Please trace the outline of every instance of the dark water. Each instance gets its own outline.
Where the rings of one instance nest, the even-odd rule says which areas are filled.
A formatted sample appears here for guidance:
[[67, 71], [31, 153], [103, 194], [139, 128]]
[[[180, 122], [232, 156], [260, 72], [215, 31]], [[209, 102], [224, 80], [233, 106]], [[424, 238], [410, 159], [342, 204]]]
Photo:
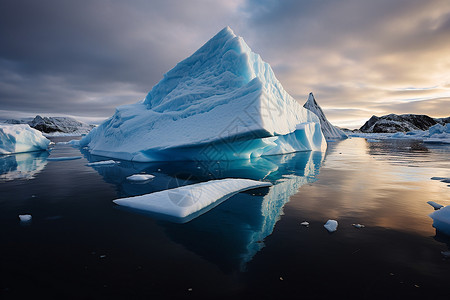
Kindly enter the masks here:
[[[123, 162], [114, 166], [86, 167], [87, 162], [105, 160], [63, 144], [57, 144], [51, 152], [20, 154], [0, 157], [0, 299], [17, 299], [35, 297], [73, 299], [124, 298], [128, 299], [231, 298], [241, 299], [294, 297], [316, 299], [339, 297], [350, 299], [450, 299], [450, 260], [443, 258], [440, 252], [449, 250], [450, 238], [436, 232], [428, 215], [434, 210], [425, 202], [430, 200], [450, 206], [449, 186], [430, 177], [450, 177], [450, 146], [424, 144], [412, 141], [388, 141], [368, 143], [363, 139], [350, 139], [330, 144], [326, 154], [307, 152], [254, 159], [250, 161], [215, 162], [139, 163]], [[163, 218], [124, 210], [111, 203], [117, 198], [148, 193], [187, 184], [228, 177], [238, 177], [269, 181], [275, 185], [238, 194], [198, 217], [186, 223], [174, 223]], [[147, 173], [156, 175], [154, 180], [141, 184], [128, 182], [125, 178], [136, 173]], [[330, 234], [322, 226], [329, 219], [339, 221], [338, 231]], [[81, 156], [82, 160], [48, 161], [47, 157]], [[20, 223], [18, 214], [32, 214], [32, 222]], [[366, 228], [354, 229], [353, 223], [365, 224]], [[311, 224], [308, 228], [299, 224], [305, 220]]]

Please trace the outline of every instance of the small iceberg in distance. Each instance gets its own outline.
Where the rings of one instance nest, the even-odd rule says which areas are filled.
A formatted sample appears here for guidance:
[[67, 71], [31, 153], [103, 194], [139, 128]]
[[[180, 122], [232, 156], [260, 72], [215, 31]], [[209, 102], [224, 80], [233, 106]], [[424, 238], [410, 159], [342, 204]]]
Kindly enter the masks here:
[[136, 174], [126, 177], [127, 180], [134, 182], [143, 182], [148, 181], [154, 178], [155, 178], [155, 176], [150, 174]]
[[120, 163], [113, 160], [106, 160], [104, 161], [92, 162], [87, 164], [87, 166], [99, 166], [114, 165]]
[[112, 202], [119, 205], [148, 212], [166, 215], [170, 217], [180, 218], [183, 223], [183, 219], [213, 204], [218, 204], [236, 194], [243, 191], [255, 188], [273, 186], [268, 182], [264, 182], [247, 179], [241, 179], [227, 178], [229, 179], [214, 180], [161, 191], [139, 196], [117, 199]]

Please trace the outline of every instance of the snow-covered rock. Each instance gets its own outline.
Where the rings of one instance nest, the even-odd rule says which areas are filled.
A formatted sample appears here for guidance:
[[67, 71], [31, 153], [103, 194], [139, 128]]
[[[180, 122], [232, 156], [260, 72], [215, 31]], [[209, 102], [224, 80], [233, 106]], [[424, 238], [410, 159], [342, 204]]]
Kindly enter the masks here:
[[444, 126], [440, 124], [433, 125], [429, 129], [425, 131], [419, 130], [410, 131], [405, 133], [403, 132], [387, 133], [372, 133], [352, 132], [348, 132], [348, 136], [353, 137], [360, 137], [367, 138], [368, 142], [375, 139], [379, 140], [388, 139], [409, 139], [420, 140], [426, 143], [450, 143], [450, 123], [446, 123]]
[[228, 179], [214, 180], [201, 183], [184, 186], [152, 193], [144, 195], [113, 200], [113, 202], [119, 205], [131, 208], [142, 210], [149, 212], [162, 214], [178, 218], [184, 218], [218, 201], [222, 201], [229, 198], [239, 192], [255, 188], [271, 186], [272, 184], [268, 182], [264, 182], [247, 179], [237, 179], [232, 178]]
[[434, 119], [426, 115], [404, 114], [402, 115], [391, 114], [380, 117], [373, 115], [360, 129], [361, 132], [372, 133], [386, 133], [407, 132], [417, 130], [426, 130], [437, 123]]
[[66, 136], [83, 135], [88, 133], [91, 129], [95, 127], [94, 125], [90, 125], [76, 120], [74, 118], [66, 117], [42, 117], [38, 114], [35, 118], [31, 119], [14, 119], [6, 120], [5, 123], [14, 124], [27, 124], [31, 127], [36, 129], [42, 132], [46, 135], [51, 136]]
[[32, 127], [45, 133], [53, 135], [66, 135], [64, 134], [79, 135], [86, 134], [95, 126], [81, 122], [69, 117], [42, 117], [38, 115], [28, 124]]
[[26, 152], [36, 151], [48, 149], [47, 148], [50, 142], [41, 132], [30, 127], [29, 125], [25, 124], [10, 125], [8, 124], [0, 124], [0, 154], [6, 154]]
[[236, 36], [228, 26], [221, 31], [191, 56], [177, 64], [148, 94], [145, 99], [135, 104], [118, 107], [112, 117], [94, 129], [79, 142], [81, 146], [88, 146], [92, 154], [133, 161], [203, 160], [229, 160], [300, 151], [325, 151], [327, 142], [322, 134], [318, 117], [298, 104], [284, 89], [275, 76], [270, 66], [251, 50], [241, 37]]
[[312, 91], [309, 95], [308, 99], [303, 106], [305, 108], [309, 110], [315, 114], [319, 118], [322, 130], [323, 133], [326, 139], [344, 139], [348, 137], [343, 131], [336, 127], [331, 124], [327, 119], [324, 113], [321, 108], [316, 101], [314, 97]]

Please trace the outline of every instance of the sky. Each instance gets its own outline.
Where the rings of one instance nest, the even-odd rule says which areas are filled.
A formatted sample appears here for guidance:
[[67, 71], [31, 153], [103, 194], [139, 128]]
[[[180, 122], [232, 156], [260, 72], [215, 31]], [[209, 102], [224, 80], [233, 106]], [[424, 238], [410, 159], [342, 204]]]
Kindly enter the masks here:
[[251, 49], [271, 65], [277, 77], [289, 94], [302, 104], [307, 100], [309, 92], [313, 92], [317, 101], [332, 124], [352, 129], [358, 128], [373, 115], [415, 113], [438, 117], [450, 117], [450, 0], [283, 0], [223, 0], [159, 1], [133, 0], [129, 1], [99, 0], [0, 0], [0, 118], [14, 118], [29, 117], [39, 114], [47, 116], [73, 116], [83, 121], [97, 123], [111, 116], [117, 106], [141, 101], [162, 76], [180, 61], [188, 57], [224, 27], [230, 26], [237, 35], [242, 36]]

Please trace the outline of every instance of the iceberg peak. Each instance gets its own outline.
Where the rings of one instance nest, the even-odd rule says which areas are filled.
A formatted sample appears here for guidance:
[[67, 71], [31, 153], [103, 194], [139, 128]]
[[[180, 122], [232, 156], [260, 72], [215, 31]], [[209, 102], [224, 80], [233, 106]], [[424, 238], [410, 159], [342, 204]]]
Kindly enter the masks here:
[[144, 100], [134, 104], [119, 107], [111, 118], [96, 128], [80, 142], [81, 147], [88, 145], [93, 154], [127, 160], [143, 161], [168, 160], [210, 160], [247, 159], [255, 156], [313, 150], [324, 151], [327, 145], [321, 131], [319, 120], [315, 115], [301, 106], [284, 89], [275, 76], [272, 69], [258, 54], [254, 53], [241, 37], [236, 36], [229, 27], [225, 27], [190, 56], [180, 62], [164, 75], [163, 79], [153, 87]]

